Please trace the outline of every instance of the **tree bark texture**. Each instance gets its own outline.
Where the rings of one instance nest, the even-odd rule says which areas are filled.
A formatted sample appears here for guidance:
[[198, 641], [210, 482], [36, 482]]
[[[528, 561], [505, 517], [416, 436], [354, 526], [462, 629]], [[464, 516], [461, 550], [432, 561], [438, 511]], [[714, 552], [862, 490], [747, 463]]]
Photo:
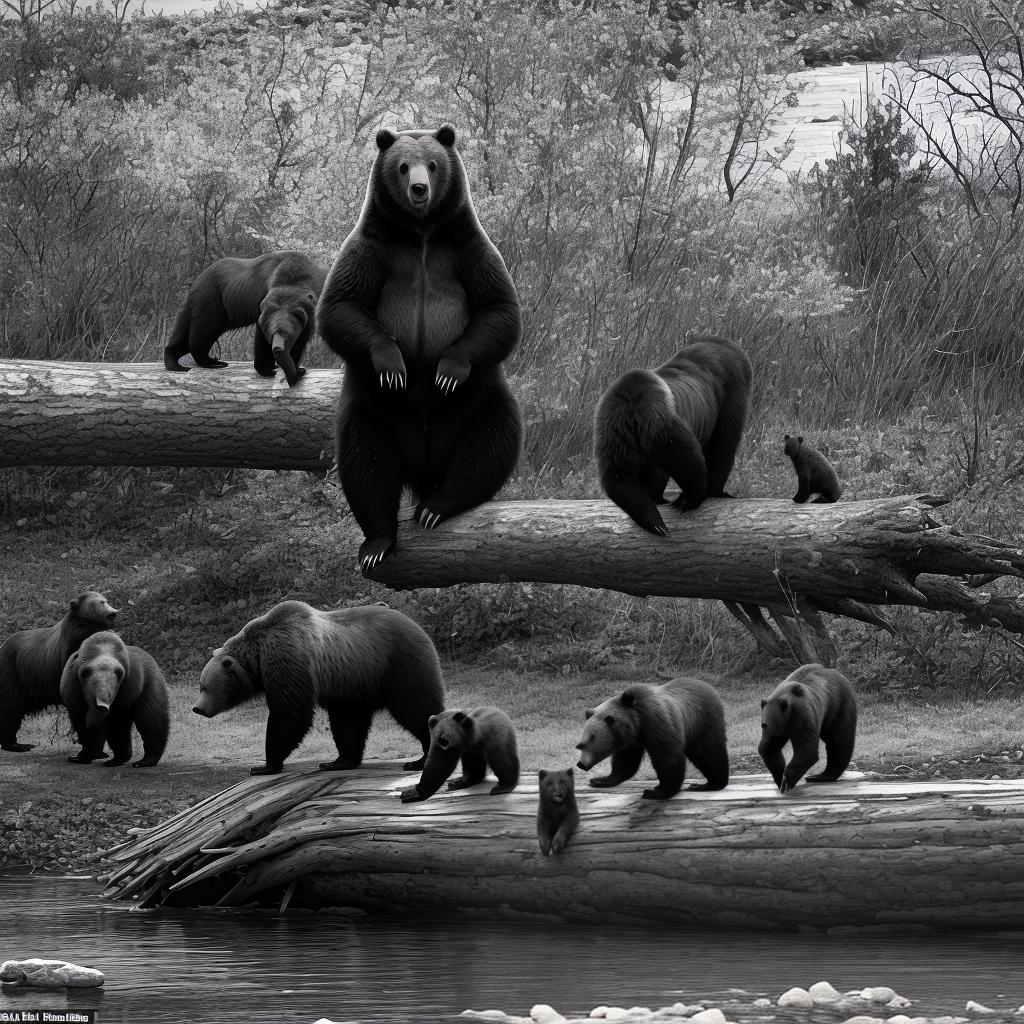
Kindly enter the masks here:
[[161, 365], [0, 360], [0, 466], [57, 465], [205, 466], [326, 471], [333, 464], [335, 407], [341, 384], [340, 370], [309, 370], [300, 383], [291, 389], [280, 374], [274, 380], [257, 375], [250, 364], [234, 363], [223, 369], [169, 373]]
[[830, 928], [850, 926], [1012, 928], [1024, 921], [1024, 783], [993, 780], [915, 783], [845, 778], [834, 784], [803, 785], [781, 797], [767, 776], [737, 777], [720, 793], [685, 791], [664, 803], [640, 798], [647, 781], [639, 777], [612, 790], [592, 790], [578, 777], [580, 828], [563, 853], [544, 858], [536, 839], [536, 778], [528, 775], [513, 794], [491, 797], [489, 782], [468, 791], [440, 793], [425, 802], [402, 805], [397, 793], [415, 780], [392, 765], [378, 764], [340, 775], [293, 768], [277, 777], [248, 780], [136, 838], [107, 856], [116, 864], [106, 895], [179, 906], [264, 904], [359, 908], [371, 912], [414, 912], [436, 917], [493, 916], [609, 923], [655, 921], [705, 928]]

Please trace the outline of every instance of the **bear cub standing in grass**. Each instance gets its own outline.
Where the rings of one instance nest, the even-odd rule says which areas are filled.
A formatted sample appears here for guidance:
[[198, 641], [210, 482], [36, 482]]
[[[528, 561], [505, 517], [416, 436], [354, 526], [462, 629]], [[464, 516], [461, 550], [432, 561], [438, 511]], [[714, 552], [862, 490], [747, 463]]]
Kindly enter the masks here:
[[695, 790], [719, 790], [727, 785], [729, 776], [724, 707], [715, 689], [703, 680], [682, 677], [661, 685], [635, 684], [593, 710], [588, 710], [582, 738], [577, 747], [581, 752], [577, 767], [588, 770], [611, 755], [612, 767], [609, 775], [589, 780], [592, 787], [613, 787], [635, 776], [646, 750], [658, 779], [658, 787], [643, 791], [644, 799], [667, 799], [679, 792], [684, 781], [688, 758], [706, 779], [706, 784], [688, 787]]
[[561, 853], [579, 826], [579, 813], [575, 793], [573, 767], [562, 770], [549, 770], [541, 769], [538, 773], [539, 800], [537, 820], [537, 833], [540, 850], [545, 855]]
[[90, 635], [110, 628], [119, 612], [97, 591], [87, 591], [72, 599], [64, 617], [53, 626], [23, 630], [13, 633], [0, 648], [0, 749], [12, 752], [24, 752], [32, 749], [34, 745], [17, 742], [17, 733], [25, 716], [61, 704], [61, 684], [62, 672], [68, 659]]
[[452, 126], [446, 125], [437, 130], [378, 131], [375, 158], [359, 220], [343, 244], [325, 285], [317, 314], [321, 338], [346, 361], [336, 428], [338, 475], [349, 506], [365, 537], [357, 557], [364, 573], [374, 567], [394, 549], [402, 487], [410, 486], [418, 502], [414, 518], [425, 529], [491, 499], [510, 477], [519, 455], [522, 427], [519, 409], [501, 365], [519, 341], [522, 323], [518, 297], [503, 260], [478, 220]]
[[104, 763], [109, 767], [125, 764], [132, 756], [131, 730], [134, 723], [143, 743], [144, 757], [134, 763], [134, 767], [151, 767], [158, 763], [167, 745], [170, 727], [169, 703], [166, 682], [157, 664], [149, 654], [138, 647], [126, 646], [118, 635], [108, 631], [91, 635], [68, 660], [61, 678], [60, 691], [82, 748], [78, 755], [67, 758], [71, 763], [87, 764], [103, 756], [105, 742], [109, 743], [113, 756]]
[[447, 711], [429, 718], [431, 742], [421, 778], [417, 784], [402, 791], [401, 802], [413, 802], [429, 799], [451, 775], [461, 758], [463, 776], [448, 783], [449, 791], [470, 787], [483, 781], [489, 765], [497, 779], [497, 784], [491, 788], [490, 795], [509, 793], [518, 785], [520, 768], [515, 727], [505, 712], [493, 706], [480, 706], [468, 712]]
[[817, 450], [804, 444], [804, 438], [800, 436], [793, 437], [787, 434], [784, 437], [784, 452], [791, 460], [798, 478], [798, 490], [792, 501], [805, 504], [812, 493], [818, 495], [812, 503], [832, 503], [838, 501], [842, 493], [842, 488], [835, 470], [827, 458]]
[[667, 537], [668, 530], [658, 508], [670, 477], [682, 492], [673, 504], [685, 510], [697, 509], [707, 497], [729, 497], [724, 487], [731, 472], [748, 413], [752, 368], [742, 348], [726, 338], [699, 335], [659, 368], [628, 371], [602, 394], [594, 418], [594, 449], [602, 487], [608, 497], [646, 531]]
[[[819, 758], [819, 740], [824, 742], [827, 756], [826, 767], [821, 773], [807, 778], [807, 782], [829, 782], [837, 780], [849, 765], [854, 748], [857, 717], [856, 699], [850, 681], [839, 672], [816, 664], [808, 664], [797, 669], [778, 685], [768, 698], [762, 700], [762, 738], [757, 750], [782, 794], [792, 790]], [[787, 766], [781, 750], [788, 740], [792, 743], [793, 755]]]
[[378, 605], [322, 612], [300, 601], [285, 601], [255, 619], [218, 649], [202, 671], [195, 713], [210, 718], [265, 691], [268, 708], [265, 746], [266, 764], [250, 770], [254, 776], [281, 772], [285, 760], [298, 746], [311, 727], [317, 705], [327, 710], [338, 758], [320, 764], [321, 770], [345, 770], [360, 767], [374, 713], [383, 708], [422, 744], [423, 756], [403, 766], [406, 771], [422, 769], [430, 743], [429, 718], [444, 711], [445, 692], [438, 656], [427, 634], [402, 612]]

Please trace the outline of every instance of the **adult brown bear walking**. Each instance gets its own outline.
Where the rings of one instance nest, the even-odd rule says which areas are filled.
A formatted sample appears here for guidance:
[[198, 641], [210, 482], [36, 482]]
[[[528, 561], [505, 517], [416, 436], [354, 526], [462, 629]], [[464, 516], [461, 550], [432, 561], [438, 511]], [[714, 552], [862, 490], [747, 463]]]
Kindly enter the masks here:
[[67, 758], [73, 763], [87, 764], [103, 756], [105, 742], [109, 743], [113, 755], [104, 764], [109, 767], [125, 764], [132, 756], [131, 728], [135, 725], [143, 742], [144, 756], [134, 763], [134, 767], [151, 767], [158, 763], [166, 747], [170, 729], [169, 701], [165, 678], [155, 660], [145, 651], [137, 647], [125, 645], [116, 633], [100, 632], [86, 639], [65, 665], [60, 684], [61, 694], [82, 748], [76, 756]]
[[353, 514], [365, 537], [358, 553], [364, 573], [394, 549], [401, 490], [407, 484], [417, 496], [416, 519], [425, 529], [490, 499], [512, 474], [521, 447], [521, 417], [501, 364], [520, 339], [521, 319], [518, 297], [503, 260], [478, 221], [452, 126], [432, 131], [377, 132], [377, 151], [359, 221], [343, 244], [325, 286], [317, 313], [321, 337], [346, 363], [336, 433], [339, 478]]
[[752, 371], [748, 358], [734, 342], [714, 336], [697, 337], [659, 368], [628, 371], [607, 389], [597, 405], [594, 427], [594, 448], [602, 486], [609, 498], [647, 531], [667, 537], [668, 530], [656, 505], [662, 501], [669, 477], [682, 491], [675, 504], [687, 510], [698, 508], [706, 498], [728, 496], [724, 486], [732, 469], [748, 412]]
[[87, 591], [72, 599], [64, 617], [52, 626], [14, 632], [0, 648], [0, 749], [15, 752], [30, 751], [34, 745], [17, 742], [17, 733], [25, 716], [62, 703], [60, 688], [61, 676], [66, 661], [90, 635], [110, 628], [119, 612], [99, 592]]
[[209, 355], [213, 345], [225, 331], [255, 324], [254, 341], [254, 368], [262, 376], [275, 376], [275, 366], [280, 364], [291, 387], [307, 372], [299, 364], [315, 327], [315, 309], [327, 272], [301, 252], [285, 250], [249, 259], [226, 257], [216, 261], [200, 273], [191, 286], [164, 351], [165, 369], [183, 373], [192, 367], [221, 368], [228, 364]]
[[264, 766], [251, 769], [253, 775], [276, 774], [309, 731], [317, 705], [327, 710], [338, 756], [334, 761], [321, 763], [321, 770], [351, 769], [360, 766], [372, 720], [378, 710], [387, 709], [400, 726], [420, 740], [424, 756], [403, 766], [406, 771], [422, 769], [430, 743], [429, 717], [444, 711], [445, 692], [438, 657], [429, 636], [405, 614], [381, 605], [321, 611], [299, 601], [285, 601], [250, 622], [218, 649], [202, 671], [195, 713], [210, 718], [264, 691], [268, 707]]

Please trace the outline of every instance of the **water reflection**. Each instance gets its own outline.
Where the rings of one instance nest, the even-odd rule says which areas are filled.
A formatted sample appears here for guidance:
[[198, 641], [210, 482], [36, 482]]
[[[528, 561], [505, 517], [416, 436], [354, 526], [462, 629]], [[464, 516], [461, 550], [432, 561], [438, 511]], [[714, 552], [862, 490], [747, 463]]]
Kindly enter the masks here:
[[739, 987], [759, 996], [824, 979], [843, 989], [886, 983], [916, 1002], [910, 1013], [960, 1013], [970, 997], [995, 1008], [1005, 1018], [1024, 1001], [1024, 973], [1019, 968], [1024, 936], [867, 936], [841, 937], [685, 933], [658, 926], [630, 929], [469, 921], [464, 923], [353, 917], [342, 914], [138, 911], [99, 900], [95, 881], [24, 877], [0, 878], [0, 959], [39, 956], [70, 960], [105, 971], [107, 982], [102, 991], [0, 994], [0, 1009], [97, 1008], [102, 1024], [159, 1024], [310, 1023], [324, 1015], [336, 1021], [445, 1022], [464, 1009], [499, 1009], [526, 1015], [533, 1003], [546, 1002], [563, 1012], [585, 1013], [598, 1004], [661, 1006]]

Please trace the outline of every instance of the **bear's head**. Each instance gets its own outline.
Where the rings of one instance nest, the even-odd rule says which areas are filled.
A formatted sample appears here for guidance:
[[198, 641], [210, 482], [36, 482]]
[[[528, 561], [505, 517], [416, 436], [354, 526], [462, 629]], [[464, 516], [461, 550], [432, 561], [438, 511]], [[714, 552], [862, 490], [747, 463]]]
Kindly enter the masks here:
[[540, 795], [543, 802], [556, 805], [562, 805], [571, 800], [575, 793], [574, 776], [574, 771], [572, 767], [562, 770], [551, 770], [541, 769], [538, 773]]
[[445, 711], [438, 714], [432, 715], [428, 720], [432, 747], [436, 746], [441, 751], [461, 751], [473, 733], [474, 727], [473, 720], [462, 711]]
[[798, 700], [805, 696], [805, 689], [798, 683], [794, 683], [783, 691], [774, 693], [769, 698], [761, 700], [762, 718], [762, 734], [769, 736], [787, 735], [788, 733], [794, 698]]
[[217, 649], [202, 671], [200, 681], [200, 694], [193, 708], [194, 713], [210, 718], [253, 697], [258, 688], [252, 673], [230, 648], [231, 640], [224, 647]]
[[119, 610], [109, 604], [106, 598], [101, 593], [94, 591], [86, 591], [71, 600], [69, 604], [69, 616], [81, 624], [89, 624], [108, 627], [114, 623]]
[[803, 442], [803, 436], [798, 436], [794, 437], [788, 434], [784, 434], [784, 454], [790, 457], [794, 456], [799, 450]]
[[312, 289], [303, 284], [285, 284], [273, 287], [268, 291], [260, 306], [258, 326], [274, 351], [289, 351], [308, 325], [312, 331], [318, 297]]
[[118, 635], [112, 632], [106, 631], [96, 633], [85, 639], [70, 662], [74, 669], [87, 705], [86, 725], [90, 728], [95, 728], [103, 723], [129, 670], [130, 665], [126, 646]]
[[414, 130], [395, 132], [381, 128], [376, 137], [378, 152], [371, 180], [372, 196], [390, 216], [407, 221], [437, 221], [455, 212], [466, 199], [468, 192], [464, 168], [455, 146], [455, 131], [449, 124], [434, 131]]
[[620, 695], [606, 701], [596, 708], [585, 711], [585, 723], [582, 737], [576, 748], [581, 751], [577, 766], [584, 770], [588, 770], [616, 752], [637, 743], [640, 731], [639, 715], [635, 708], [633, 694], [627, 689]]

